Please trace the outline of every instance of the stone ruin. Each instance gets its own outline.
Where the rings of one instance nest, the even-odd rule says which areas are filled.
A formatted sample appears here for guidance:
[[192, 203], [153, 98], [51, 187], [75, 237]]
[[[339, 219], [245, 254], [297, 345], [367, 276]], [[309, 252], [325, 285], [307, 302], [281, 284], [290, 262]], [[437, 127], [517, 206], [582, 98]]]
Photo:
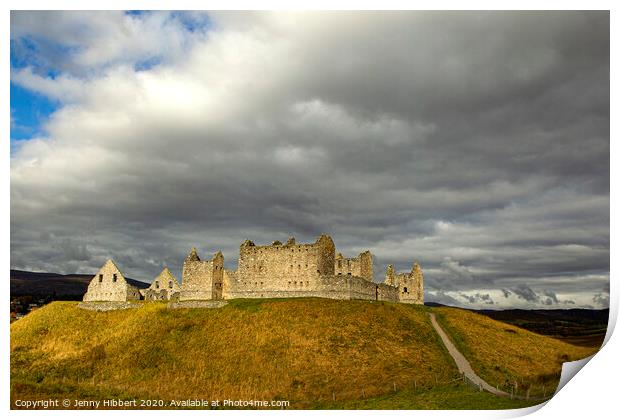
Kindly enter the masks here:
[[140, 292], [138, 288], [128, 283], [119, 269], [113, 261], [108, 259], [90, 282], [86, 293], [83, 298], [83, 302], [93, 302], [97, 301], [104, 302], [122, 302], [140, 299]]
[[146, 300], [163, 300], [167, 301], [172, 300], [178, 300], [181, 292], [181, 287], [176, 279], [166, 266], [162, 271], [153, 281], [149, 288], [144, 289], [140, 289], [140, 294]]
[[174, 301], [179, 305], [210, 301], [214, 302], [238, 298], [262, 298], [317, 297], [346, 300], [355, 299], [399, 302], [414, 304], [424, 304], [422, 268], [415, 262], [410, 273], [395, 273], [392, 265], [388, 265], [385, 280], [381, 283], [374, 282], [373, 257], [369, 251], [363, 252], [356, 257], [348, 258], [337, 252], [332, 237], [322, 234], [314, 243], [298, 244], [293, 237], [284, 243], [276, 241], [269, 245], [257, 245], [249, 240], [244, 241], [240, 247], [237, 270], [224, 269], [224, 257], [220, 251], [216, 252], [210, 260], [202, 260], [194, 247], [184, 260], [181, 285], [166, 267], [153, 281], [149, 288], [140, 290], [128, 284], [114, 263], [109, 259], [92, 280], [83, 301], [123, 302], [140, 299]]

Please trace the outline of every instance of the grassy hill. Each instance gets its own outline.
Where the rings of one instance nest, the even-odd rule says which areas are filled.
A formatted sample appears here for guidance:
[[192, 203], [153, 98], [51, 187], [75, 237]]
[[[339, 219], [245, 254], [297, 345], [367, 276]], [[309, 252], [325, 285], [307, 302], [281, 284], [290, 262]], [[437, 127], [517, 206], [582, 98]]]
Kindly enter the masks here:
[[452, 339], [455, 344], [470, 362], [475, 371], [490, 384], [506, 391], [514, 387], [517, 393], [524, 395], [529, 387], [532, 396], [543, 394], [543, 386], [546, 393], [553, 392], [558, 384], [563, 362], [581, 359], [596, 352], [599, 347], [586, 347], [572, 345], [551, 337], [541, 335], [462, 309], [444, 307], [434, 309], [438, 320]]
[[[531, 401], [511, 400], [477, 392], [457, 381], [458, 371], [431, 326], [427, 312], [440, 309], [385, 302], [343, 301], [310, 298], [306, 299], [235, 300], [223, 308], [168, 310], [163, 303], [148, 303], [139, 309], [99, 313], [78, 309], [75, 302], [54, 302], [11, 324], [11, 399], [58, 398], [114, 398], [199, 399], [289, 400], [292, 408], [504, 408], [532, 405]], [[514, 347], [520, 358], [536, 360], [539, 345]], [[570, 345], [521, 330], [535, 344], [543, 342], [553, 346]], [[497, 322], [486, 332], [492, 337], [510, 326]], [[560, 352], [571, 357], [581, 355], [561, 347]], [[560, 359], [554, 359], [554, 373], [559, 367]], [[464, 311], [472, 316], [495, 322], [485, 317]], [[448, 312], [441, 312], [445, 320], [452, 319]], [[480, 363], [488, 370], [484, 357]]]

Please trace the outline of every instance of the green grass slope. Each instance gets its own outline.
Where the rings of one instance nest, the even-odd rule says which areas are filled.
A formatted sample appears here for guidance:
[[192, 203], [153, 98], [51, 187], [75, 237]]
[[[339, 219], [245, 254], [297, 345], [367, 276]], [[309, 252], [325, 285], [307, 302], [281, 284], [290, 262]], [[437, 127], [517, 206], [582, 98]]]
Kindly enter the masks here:
[[562, 363], [584, 358], [596, 352], [599, 348], [576, 346], [550, 337], [537, 334], [515, 326], [507, 324], [467, 310], [443, 307], [434, 309], [439, 322], [462, 353], [467, 358], [478, 375], [494, 386], [498, 386], [509, 393], [512, 388], [520, 395], [525, 395], [529, 389], [531, 395], [548, 395], [555, 391], [560, 378]]
[[[300, 299], [234, 300], [223, 308], [168, 310], [164, 303], [148, 303], [137, 309], [99, 313], [79, 309], [76, 302], [55, 302], [35, 311], [11, 325], [11, 399], [79, 398], [86, 399], [176, 399], [289, 400], [291, 408], [499, 408], [514, 408], [537, 403], [502, 398], [478, 392], [458, 382], [450, 382], [459, 375], [456, 367], [431, 326], [427, 307], [383, 302], [341, 301], [314, 298]], [[536, 349], [523, 349], [528, 355]]]

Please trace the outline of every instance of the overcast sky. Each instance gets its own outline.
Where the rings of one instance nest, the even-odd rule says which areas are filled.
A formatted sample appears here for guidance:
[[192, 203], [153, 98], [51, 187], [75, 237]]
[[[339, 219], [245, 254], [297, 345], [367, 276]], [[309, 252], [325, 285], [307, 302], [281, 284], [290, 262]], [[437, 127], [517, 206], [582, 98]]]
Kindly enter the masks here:
[[605, 12], [434, 12], [230, 13], [15, 12], [11, 13], [11, 268], [40, 271], [92, 273], [112, 257], [128, 277], [150, 282], [165, 264], [179, 277], [182, 260], [193, 245], [205, 259], [221, 248], [228, 268], [236, 268], [239, 246], [246, 237], [261, 245], [292, 236], [310, 243], [323, 231], [332, 235], [339, 251], [351, 256], [369, 248], [375, 257], [375, 279], [382, 282], [386, 264], [393, 263], [399, 271], [409, 271], [415, 259], [423, 266], [427, 300], [473, 307], [607, 307], [609, 299], [609, 114], [609, 14]]

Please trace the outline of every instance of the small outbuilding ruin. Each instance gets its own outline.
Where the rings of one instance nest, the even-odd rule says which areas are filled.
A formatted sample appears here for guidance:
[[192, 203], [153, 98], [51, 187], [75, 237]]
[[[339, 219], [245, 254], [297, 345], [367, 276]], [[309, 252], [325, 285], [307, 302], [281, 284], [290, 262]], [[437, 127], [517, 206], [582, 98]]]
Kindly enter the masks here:
[[128, 283], [120, 270], [113, 261], [109, 258], [93, 278], [89, 284], [87, 291], [83, 298], [84, 302], [93, 302], [97, 301], [106, 302], [124, 302], [132, 300], [139, 300], [141, 295], [138, 288]]

